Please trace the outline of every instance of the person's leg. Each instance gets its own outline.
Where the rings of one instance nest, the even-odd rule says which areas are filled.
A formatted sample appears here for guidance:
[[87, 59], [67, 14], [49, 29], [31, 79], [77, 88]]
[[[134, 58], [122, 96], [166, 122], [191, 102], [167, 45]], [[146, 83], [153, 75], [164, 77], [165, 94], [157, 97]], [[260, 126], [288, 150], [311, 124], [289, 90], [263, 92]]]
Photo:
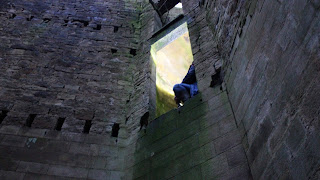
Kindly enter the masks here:
[[174, 94], [175, 92], [176, 102], [180, 102], [180, 101], [184, 102], [190, 98], [190, 92], [189, 94], [190, 89], [190, 85], [182, 83], [180, 84], [176, 84], [173, 88]]

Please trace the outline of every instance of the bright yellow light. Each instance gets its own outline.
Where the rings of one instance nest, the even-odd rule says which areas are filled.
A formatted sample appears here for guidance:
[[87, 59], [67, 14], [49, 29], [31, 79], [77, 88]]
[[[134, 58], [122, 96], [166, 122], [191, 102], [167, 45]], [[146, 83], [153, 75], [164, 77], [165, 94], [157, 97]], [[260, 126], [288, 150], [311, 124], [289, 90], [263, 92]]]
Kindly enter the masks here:
[[193, 58], [189, 36], [186, 23], [185, 23], [174, 32], [170, 33], [152, 45], [151, 50], [152, 59], [156, 65], [156, 84], [158, 93], [157, 94], [157, 101], [165, 101], [163, 102], [157, 102], [157, 106], [161, 104], [162, 107], [157, 107], [157, 113], [159, 116], [160, 114], [158, 112], [165, 113], [163, 109], [169, 110], [173, 108], [175, 104], [173, 100], [174, 96], [173, 87], [176, 84], [181, 83], [184, 77], [187, 73], [189, 66], [193, 63]]

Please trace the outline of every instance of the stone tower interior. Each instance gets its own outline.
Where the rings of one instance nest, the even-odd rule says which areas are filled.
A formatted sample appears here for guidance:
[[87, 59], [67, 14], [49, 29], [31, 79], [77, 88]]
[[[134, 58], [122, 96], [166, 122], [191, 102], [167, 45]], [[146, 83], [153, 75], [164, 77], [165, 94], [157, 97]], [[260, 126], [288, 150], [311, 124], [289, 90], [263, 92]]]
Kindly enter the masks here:
[[[320, 176], [320, 0], [125, 0], [0, 0], [0, 75], [0, 179], [16, 180], [55, 179], [106, 179], [110, 180], [205, 179], [278, 179], [317, 180]], [[151, 59], [150, 49], [155, 40], [172, 31], [180, 23], [187, 23], [198, 85], [200, 93], [186, 102], [179, 110], [173, 109], [157, 117], [156, 65]], [[146, 117], [148, 124], [145, 130], [140, 130], [140, 124]], [[182, 7], [175, 6], [182, 2]]]

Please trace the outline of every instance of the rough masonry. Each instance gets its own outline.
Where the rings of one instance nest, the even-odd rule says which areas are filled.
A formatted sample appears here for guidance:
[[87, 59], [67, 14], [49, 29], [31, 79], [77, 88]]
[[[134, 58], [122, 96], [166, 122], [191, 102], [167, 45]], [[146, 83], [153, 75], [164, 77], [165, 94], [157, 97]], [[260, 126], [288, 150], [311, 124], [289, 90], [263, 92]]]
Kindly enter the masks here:
[[[290, 1], [272, 0], [182, 0], [184, 16], [187, 20], [200, 94], [191, 100], [179, 111], [173, 110], [155, 119], [155, 66], [150, 60], [150, 49], [153, 35], [171, 21], [179, 12], [175, 9], [160, 15], [148, 1], [130, 0], [68, 0], [64, 1], [44, 0], [19, 1], [15, 0], [2, 0], [0, 4], [0, 75], [0, 179], [236, 179], [320, 179], [320, 134], [319, 113], [320, 25], [319, 12], [320, 4], [318, 0], [294, 0]], [[147, 132], [139, 131], [140, 119], [148, 111], [150, 115]], [[161, 0], [153, 3], [165, 3]]]

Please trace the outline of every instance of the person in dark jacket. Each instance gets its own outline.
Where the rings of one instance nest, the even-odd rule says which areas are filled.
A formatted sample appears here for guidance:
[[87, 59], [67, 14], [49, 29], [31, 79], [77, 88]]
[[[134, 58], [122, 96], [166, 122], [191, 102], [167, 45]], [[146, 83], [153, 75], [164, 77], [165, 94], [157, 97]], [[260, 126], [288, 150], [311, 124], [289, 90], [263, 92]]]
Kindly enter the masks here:
[[191, 64], [187, 74], [184, 78], [182, 82], [182, 83], [174, 85], [173, 90], [175, 94], [175, 102], [177, 103], [178, 107], [180, 107], [180, 103], [184, 103], [186, 101], [190, 98], [196, 95], [198, 92], [197, 82], [195, 74], [195, 68], [193, 64]]

